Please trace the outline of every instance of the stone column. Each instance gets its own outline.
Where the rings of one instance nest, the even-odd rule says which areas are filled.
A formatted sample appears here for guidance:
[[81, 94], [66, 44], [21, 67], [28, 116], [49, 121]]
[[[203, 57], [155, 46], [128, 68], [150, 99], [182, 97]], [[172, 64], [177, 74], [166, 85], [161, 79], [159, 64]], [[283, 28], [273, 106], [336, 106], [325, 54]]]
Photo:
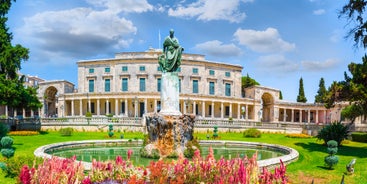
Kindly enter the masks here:
[[232, 107], [232, 103], [230, 103], [229, 106], [229, 117], [232, 117], [233, 119]]
[[148, 103], [147, 102], [147, 98], [145, 98], [144, 101], [144, 113], [147, 113], [148, 112], [147, 107]]
[[74, 100], [71, 100], [71, 114], [74, 118], [75, 115], [74, 108]]
[[300, 111], [299, 115], [300, 119], [299, 117], [299, 123], [303, 122], [302, 121], [302, 110], [300, 108], [299, 113]]
[[82, 114], [83, 108], [82, 99], [78, 100], [80, 101], [80, 105], [79, 108], [80, 112], [79, 115], [82, 116], [83, 116], [83, 112]]
[[294, 109], [292, 109], [291, 112], [291, 122], [294, 122]]
[[88, 112], [91, 112], [91, 101], [92, 100], [88, 99]]
[[327, 113], [325, 109], [324, 112], [324, 123], [327, 123]]
[[223, 120], [224, 116], [224, 105], [222, 101], [221, 103], [221, 117]]
[[196, 114], [196, 101], [194, 101], [193, 104], [193, 112], [192, 112], [195, 116]]
[[202, 101], [202, 117], [205, 118], [205, 101]]
[[135, 100], [134, 103], [134, 117], [138, 117], [138, 105], [139, 101], [137, 100]]
[[286, 122], [287, 112], [286, 114], [286, 109], [284, 107], [283, 111], [284, 109], [283, 117], [283, 121]]
[[7, 118], [8, 116], [8, 107], [9, 106], [5, 105], [5, 114]]
[[249, 119], [248, 116], [248, 105], [246, 103], [245, 114], [244, 120], [245, 118], [245, 120]]
[[109, 104], [109, 100], [107, 98], [105, 105], [106, 103], [106, 115], [109, 114], [110, 114]]
[[100, 113], [100, 99], [97, 99], [97, 114], [99, 117]]
[[319, 123], [318, 118], [318, 110], [316, 110], [316, 114], [315, 123], [319, 124], [317, 123]]
[[22, 111], [22, 115], [25, 119], [26, 115], [25, 110], [23, 107]]
[[157, 113], [157, 99], [154, 99], [154, 112]]
[[31, 108], [31, 117], [33, 117], [34, 116], [34, 112]]
[[309, 109], [308, 108], [307, 117], [307, 123], [310, 123], [310, 114], [311, 114]]
[[124, 103], [125, 107], [125, 116], [128, 117], [128, 101], [126, 97], [125, 99], [125, 105]]
[[119, 105], [117, 97], [115, 100], [115, 115], [118, 116], [119, 114], [119, 108], [118, 107]]
[[[187, 101], [183, 100], [184, 104], [183, 102], [183, 114], [186, 114], [186, 108], [187, 104], [186, 106], [186, 102]], [[162, 102], [161, 101], [161, 103], [162, 103]]]
[[241, 106], [239, 102], [237, 105], [238, 109], [237, 107], [237, 119], [240, 119], [241, 117], [241, 110], [240, 112]]
[[214, 118], [214, 112], [215, 114], [214, 110], [215, 110], [214, 106], [214, 102], [212, 102], [211, 106], [211, 110], [212, 114], [211, 112], [211, 118]]

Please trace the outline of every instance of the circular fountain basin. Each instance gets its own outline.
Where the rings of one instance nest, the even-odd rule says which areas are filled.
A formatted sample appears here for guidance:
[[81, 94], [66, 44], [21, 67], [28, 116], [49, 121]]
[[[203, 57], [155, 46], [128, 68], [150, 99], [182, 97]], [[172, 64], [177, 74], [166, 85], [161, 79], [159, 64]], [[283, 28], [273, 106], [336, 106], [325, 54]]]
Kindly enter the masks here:
[[[135, 157], [130, 158], [135, 163], [140, 163], [140, 165], [147, 165], [153, 159], [140, 158], [138, 154], [142, 144], [142, 140], [89, 140], [87, 141], [75, 141], [50, 144], [37, 148], [34, 153], [36, 157], [51, 158], [52, 156], [65, 157], [69, 157], [77, 154], [77, 160], [81, 161], [87, 170], [91, 169], [91, 159], [102, 160], [115, 160], [116, 155], [120, 155], [125, 159], [127, 150], [132, 149], [134, 152]], [[299, 153], [295, 150], [291, 148], [279, 145], [253, 142], [230, 141], [204, 140], [199, 142], [202, 148], [202, 156], [206, 156], [209, 147], [213, 148], [216, 159], [223, 156], [228, 159], [244, 155], [251, 157], [256, 152], [258, 152], [258, 163], [259, 167], [265, 167], [272, 168], [279, 165], [281, 159], [286, 164], [294, 161], [298, 159]], [[82, 154], [80, 153], [89, 153], [89, 155]]]

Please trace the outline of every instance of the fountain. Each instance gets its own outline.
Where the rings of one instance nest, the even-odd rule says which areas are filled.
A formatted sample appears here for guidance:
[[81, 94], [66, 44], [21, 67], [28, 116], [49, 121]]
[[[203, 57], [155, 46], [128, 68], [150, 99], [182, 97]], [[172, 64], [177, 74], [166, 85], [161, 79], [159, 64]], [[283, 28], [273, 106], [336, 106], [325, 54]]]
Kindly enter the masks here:
[[158, 57], [158, 62], [162, 70], [161, 96], [162, 110], [158, 113], [149, 113], [145, 114], [146, 129], [148, 136], [148, 144], [143, 147], [141, 151], [144, 156], [149, 157], [153, 157], [154, 152], [158, 152], [161, 158], [173, 156], [183, 155], [187, 142], [193, 140], [193, 132], [195, 115], [183, 114], [179, 111], [179, 80], [177, 72], [181, 62], [181, 56], [183, 49], [179, 44], [177, 39], [174, 36], [174, 31], [170, 29], [170, 35], [165, 40], [163, 44], [163, 54]]

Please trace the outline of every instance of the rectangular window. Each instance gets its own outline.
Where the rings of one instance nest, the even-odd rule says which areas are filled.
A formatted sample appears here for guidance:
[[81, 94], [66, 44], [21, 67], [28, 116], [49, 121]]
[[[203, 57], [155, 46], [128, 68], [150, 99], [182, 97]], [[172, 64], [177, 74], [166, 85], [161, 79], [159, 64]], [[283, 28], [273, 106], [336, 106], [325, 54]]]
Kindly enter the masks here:
[[225, 76], [228, 77], [232, 76], [231, 75], [231, 73], [229, 72], [225, 72]]
[[89, 92], [94, 92], [94, 80], [89, 80]]
[[95, 103], [93, 102], [91, 102], [91, 108], [90, 109], [92, 114], [96, 113], [95, 112]]
[[227, 83], [225, 85], [225, 96], [231, 96], [231, 84]]
[[108, 67], [105, 68], [105, 73], [110, 73], [110, 68]]
[[209, 93], [210, 95], [214, 95], [215, 93], [215, 83], [213, 82], [209, 82]]
[[124, 114], [125, 114], [125, 102], [121, 102], [121, 113]]
[[193, 68], [192, 70], [193, 74], [198, 74], [198, 68]]
[[105, 79], [105, 92], [110, 92], [110, 79]]
[[230, 114], [230, 110], [229, 106], [225, 106], [225, 116], [229, 116]]
[[157, 81], [157, 91], [160, 92], [161, 90], [161, 78], [158, 78]]
[[213, 70], [209, 70], [209, 75], [215, 75], [215, 71]]
[[128, 91], [128, 78], [122, 78], [122, 91]]
[[209, 110], [208, 115], [211, 116], [212, 114], [212, 105], [209, 105], [208, 110]]
[[145, 78], [140, 78], [139, 87], [140, 91], [144, 92], [146, 89]]
[[89, 71], [89, 73], [94, 73], [94, 68], [90, 68]]
[[128, 67], [126, 66], [122, 66], [122, 70], [123, 72], [127, 72], [128, 71]]
[[145, 71], [145, 66], [140, 66], [139, 69], [139, 71]]
[[199, 89], [198, 88], [198, 80], [193, 80], [193, 93], [198, 93]]

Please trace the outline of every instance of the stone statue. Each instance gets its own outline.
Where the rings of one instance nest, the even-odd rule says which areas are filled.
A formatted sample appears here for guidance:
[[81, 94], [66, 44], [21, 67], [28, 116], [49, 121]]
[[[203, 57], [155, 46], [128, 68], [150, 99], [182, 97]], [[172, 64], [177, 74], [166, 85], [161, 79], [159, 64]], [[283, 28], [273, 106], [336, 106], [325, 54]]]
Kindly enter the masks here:
[[354, 166], [356, 162], [356, 159], [352, 159], [349, 164], [346, 165], [346, 169], [348, 174], [353, 174], [354, 172]]
[[179, 67], [181, 63], [181, 58], [182, 52], [184, 49], [179, 45], [179, 41], [178, 40], [174, 35], [174, 31], [172, 28], [170, 31], [170, 35], [165, 38], [163, 45], [163, 54], [158, 57], [158, 61], [161, 68], [163, 72], [176, 72]]

